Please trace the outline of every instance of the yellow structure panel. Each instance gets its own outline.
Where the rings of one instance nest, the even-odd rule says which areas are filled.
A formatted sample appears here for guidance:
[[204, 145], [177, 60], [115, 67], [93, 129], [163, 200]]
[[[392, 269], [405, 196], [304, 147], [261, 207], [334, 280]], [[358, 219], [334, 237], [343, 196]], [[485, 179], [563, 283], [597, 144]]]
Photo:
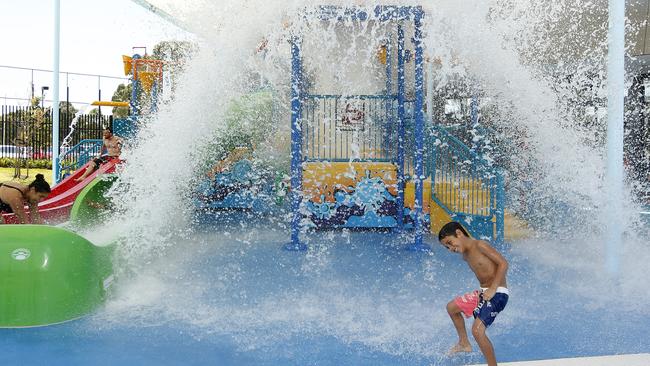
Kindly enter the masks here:
[[[405, 207], [414, 208], [415, 186], [413, 182], [407, 182], [405, 186], [404, 197], [404, 203]], [[428, 214], [430, 210], [431, 200], [431, 183], [430, 179], [424, 180], [423, 191], [423, 195], [424, 199], [423, 206], [423, 212]]]
[[453, 182], [446, 181], [440, 182], [436, 182], [435, 187], [435, 193], [441, 203], [448, 207], [451, 211], [458, 212], [463, 212], [470, 213], [474, 215], [481, 215], [485, 216], [489, 215], [490, 209], [490, 205], [492, 204], [489, 190], [478, 181], [468, 179], [464, 179], [459, 181]]
[[[437, 196], [441, 202], [453, 211], [468, 212], [472, 212], [478, 215], [489, 215], [490, 199], [489, 191], [482, 188], [478, 182], [466, 182], [462, 184], [453, 184], [446, 182], [437, 182], [435, 185], [435, 191]], [[413, 207], [414, 195], [414, 182], [408, 182], [405, 187], [405, 207]], [[423, 207], [423, 212], [429, 212], [429, 201], [431, 197], [431, 182], [428, 178], [424, 183], [423, 191], [425, 199]]]
[[[316, 203], [335, 202], [334, 194], [338, 189], [350, 193], [362, 178], [380, 178], [391, 195], [397, 196], [397, 171], [395, 165], [391, 163], [365, 162], [312, 162], [303, 164], [303, 191], [306, 199]], [[454, 211], [472, 212], [478, 215], [488, 215], [491, 202], [489, 192], [476, 181], [467, 180], [458, 183], [446, 182], [437, 182], [434, 189], [443, 202]], [[431, 198], [431, 179], [424, 180], [423, 193], [424, 199], [422, 212], [430, 214], [430, 232], [436, 236], [442, 226], [452, 220], [450, 215]], [[510, 241], [529, 237], [533, 234], [525, 222], [506, 211], [505, 216], [505, 240]], [[404, 199], [405, 207], [413, 208], [414, 204], [415, 191], [414, 182], [407, 182], [405, 186]]]
[[128, 76], [129, 75], [132, 73], [132, 57], [125, 55], [122, 56], [123, 61], [124, 71], [124, 75]]
[[395, 165], [391, 163], [375, 162], [312, 162], [303, 164], [303, 191], [305, 199], [321, 204], [323, 199], [328, 202], [335, 202], [334, 194], [336, 190], [342, 190], [346, 192], [352, 191], [358, 182], [363, 178], [380, 178], [391, 195], [397, 196], [397, 171]]
[[513, 214], [506, 210], [504, 216], [504, 235], [505, 241], [510, 242], [517, 240], [527, 239], [534, 235], [533, 231], [530, 229], [527, 222], [517, 217]]
[[151, 90], [155, 81], [159, 78], [159, 72], [141, 71], [139, 73], [139, 79], [143, 88], [145, 92], [149, 93]]
[[[437, 203], [431, 199], [431, 180], [428, 179], [423, 182], [423, 213], [430, 213], [430, 232], [437, 235], [442, 226], [451, 221], [451, 216], [441, 207]], [[415, 186], [413, 182], [408, 182], [405, 186], [404, 198], [405, 200], [405, 207], [414, 208]]]

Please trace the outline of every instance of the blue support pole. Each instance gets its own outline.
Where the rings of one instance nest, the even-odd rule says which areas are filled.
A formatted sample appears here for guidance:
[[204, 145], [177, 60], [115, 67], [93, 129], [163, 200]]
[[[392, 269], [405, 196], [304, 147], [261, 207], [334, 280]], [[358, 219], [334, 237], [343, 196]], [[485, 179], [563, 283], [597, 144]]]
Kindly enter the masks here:
[[[472, 96], [471, 100], [470, 109], [470, 115], [472, 131], [475, 133], [478, 133], [479, 122], [478, 99], [476, 96]], [[482, 143], [482, 137], [481, 135], [477, 141], [474, 137], [472, 140], [472, 149], [474, 153], [478, 156], [480, 156], [481, 147]]]
[[137, 54], [132, 56], [132, 90], [130, 102], [131, 115], [129, 116], [134, 120], [136, 120], [139, 114], [139, 107], [137, 99], [138, 92], [139, 86], [139, 82], [136, 77], [137, 73], [137, 69], [135, 61], [141, 58], [141, 56]]
[[151, 104], [150, 113], [156, 113], [158, 109], [157, 107], [158, 93], [158, 87], [159, 83], [156, 79], [154, 82], [152, 87], [150, 99], [151, 99]]
[[387, 98], [385, 108], [385, 115], [386, 117], [384, 122], [383, 141], [384, 145], [382, 151], [386, 155], [382, 158], [389, 159], [392, 163], [395, 156], [391, 155], [392, 151], [391, 137], [393, 136], [394, 126], [393, 99], [391, 98], [393, 86], [392, 79], [392, 41], [389, 37], [386, 44], [386, 90], [385, 94]]
[[300, 41], [297, 37], [293, 37], [291, 49], [292, 57], [291, 94], [291, 177], [292, 209], [293, 215], [291, 225], [291, 242], [285, 245], [283, 249], [293, 251], [306, 250], [307, 246], [300, 242], [300, 224], [302, 216], [300, 209], [302, 198], [302, 130], [301, 126], [302, 112], [302, 65], [300, 45]]
[[392, 40], [388, 38], [386, 45], [386, 96], [392, 96]]
[[397, 153], [397, 174], [398, 194], [396, 202], [397, 206], [397, 231], [400, 232], [403, 230], [404, 222], [404, 190], [405, 186], [404, 175], [404, 163], [405, 157], [404, 153], [405, 131], [405, 81], [404, 58], [404, 31], [402, 25], [398, 24], [397, 33], [398, 31], [398, 52], [397, 56], [398, 60], [398, 75], [397, 79], [398, 87], [397, 93], [398, 109], [398, 130]]
[[424, 174], [423, 154], [424, 144], [424, 115], [423, 111], [424, 105], [424, 72], [423, 68], [424, 56], [423, 58], [421, 19], [423, 14], [421, 9], [415, 8], [414, 20], [415, 32], [413, 41], [415, 48], [415, 103], [414, 107], [415, 119], [415, 143], [416, 147], [415, 156], [415, 200], [415, 241], [409, 250], [431, 250], [428, 245], [423, 244], [423, 186], [425, 177]]

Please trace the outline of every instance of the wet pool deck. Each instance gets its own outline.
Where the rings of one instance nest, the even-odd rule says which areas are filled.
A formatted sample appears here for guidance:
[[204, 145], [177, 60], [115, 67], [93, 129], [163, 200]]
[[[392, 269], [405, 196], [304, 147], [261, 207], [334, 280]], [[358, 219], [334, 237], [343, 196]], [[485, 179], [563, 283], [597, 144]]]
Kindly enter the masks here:
[[[281, 249], [286, 240], [286, 232], [245, 227], [224, 232], [205, 233], [191, 241], [181, 241], [136, 275], [124, 275], [115, 283], [115, 293], [102, 309], [88, 317], [50, 327], [23, 329], [0, 329], [0, 364], [5, 365], [317, 365], [391, 365], [454, 366], [479, 364], [484, 361], [476, 345], [471, 354], [449, 358], [444, 355], [457, 339], [445, 309], [446, 303], [455, 296], [476, 289], [476, 280], [462, 259], [431, 240], [433, 251], [427, 254], [405, 251], [409, 240], [392, 234], [356, 232], [314, 233], [307, 252], [288, 252]], [[488, 330], [499, 359], [505, 362], [550, 359], [542, 362], [511, 363], [518, 366], [597, 365], [595, 359], [576, 358], [620, 354], [642, 354], [601, 359], [608, 365], [650, 365], [647, 335], [649, 312], [642, 301], [631, 311], [621, 311], [619, 298], [613, 292], [597, 297], [587, 296], [576, 287], [591, 279], [591, 272], [578, 267], [577, 272], [532, 260], [547, 243], [530, 242], [504, 252], [510, 263], [508, 278], [511, 296], [508, 306]], [[573, 358], [568, 361], [549, 361], [562, 358]]]
[[[635, 354], [631, 355], [616, 355], [597, 357], [591, 357], [569, 358], [520, 362], [513, 362], [499, 363], [499, 365], [506, 366], [646, 366], [650, 365], [650, 354]], [[474, 366], [487, 366], [484, 364], [479, 365], [471, 365]]]

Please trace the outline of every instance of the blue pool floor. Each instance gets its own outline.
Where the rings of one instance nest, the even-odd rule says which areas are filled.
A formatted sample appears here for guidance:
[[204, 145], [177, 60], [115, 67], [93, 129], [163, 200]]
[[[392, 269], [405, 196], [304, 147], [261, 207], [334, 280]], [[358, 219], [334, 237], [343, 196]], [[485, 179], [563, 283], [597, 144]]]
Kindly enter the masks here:
[[[322, 232], [310, 234], [309, 251], [289, 252], [280, 249], [286, 241], [286, 231], [260, 226], [241, 228], [225, 233], [223, 229], [208, 230], [177, 241], [158, 258], [137, 268], [122, 271], [107, 304], [94, 315], [63, 324], [39, 328], [0, 330], [0, 363], [4, 365], [384, 365], [460, 365], [484, 362], [479, 352], [449, 358], [444, 354], [456, 341], [456, 335], [445, 309], [445, 304], [455, 296], [475, 289], [478, 284], [464, 261], [427, 237], [433, 249], [429, 254], [405, 251], [410, 239], [398, 234], [362, 232]], [[545, 242], [513, 243], [504, 253], [510, 264], [508, 279], [511, 294], [509, 303], [488, 332], [501, 362], [566, 357], [650, 352], [647, 336], [650, 311], [645, 304], [623, 306], [616, 292], [607, 290], [593, 297], [572, 285], [590, 282], [592, 273], [583, 268], [569, 268], [539, 261], [535, 253]]]

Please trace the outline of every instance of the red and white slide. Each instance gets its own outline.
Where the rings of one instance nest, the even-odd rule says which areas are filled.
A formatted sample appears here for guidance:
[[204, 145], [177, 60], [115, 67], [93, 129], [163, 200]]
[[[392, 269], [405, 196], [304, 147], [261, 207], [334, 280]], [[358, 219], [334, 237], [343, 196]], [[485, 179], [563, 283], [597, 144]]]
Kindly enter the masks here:
[[[83, 189], [99, 175], [114, 172], [117, 164], [121, 163], [120, 158], [111, 158], [103, 164], [94, 172], [87, 177], [82, 182], [77, 182], [76, 179], [82, 176], [88, 166], [94, 163], [92, 160], [53, 187], [51, 192], [47, 199], [39, 203], [39, 212], [43, 220], [49, 224], [56, 224], [64, 222], [69, 219], [70, 212], [76, 198]], [[2, 214], [6, 224], [19, 224], [16, 214]], [[29, 217], [29, 210], [26, 206], [25, 211]]]

